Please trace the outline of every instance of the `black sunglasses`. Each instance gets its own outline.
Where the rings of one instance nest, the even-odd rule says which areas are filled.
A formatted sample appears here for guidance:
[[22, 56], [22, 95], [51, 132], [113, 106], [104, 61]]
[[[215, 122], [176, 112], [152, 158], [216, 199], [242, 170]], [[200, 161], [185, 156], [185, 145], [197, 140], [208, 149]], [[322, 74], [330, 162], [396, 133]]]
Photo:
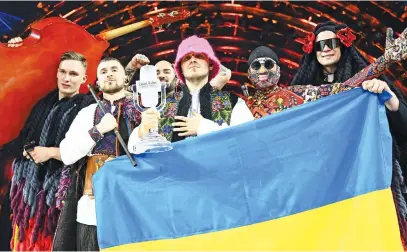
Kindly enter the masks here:
[[327, 46], [331, 49], [331, 50], [340, 46], [340, 40], [337, 38], [332, 38], [330, 39], [322, 40], [315, 43], [315, 50], [318, 51], [323, 51], [324, 47]]
[[275, 64], [274, 60], [268, 59], [263, 62], [265, 63], [261, 63], [259, 60], [255, 60], [255, 61], [251, 63], [251, 68], [257, 71], [258, 70], [260, 69], [262, 64], [263, 64], [265, 68], [269, 70], [273, 68]]

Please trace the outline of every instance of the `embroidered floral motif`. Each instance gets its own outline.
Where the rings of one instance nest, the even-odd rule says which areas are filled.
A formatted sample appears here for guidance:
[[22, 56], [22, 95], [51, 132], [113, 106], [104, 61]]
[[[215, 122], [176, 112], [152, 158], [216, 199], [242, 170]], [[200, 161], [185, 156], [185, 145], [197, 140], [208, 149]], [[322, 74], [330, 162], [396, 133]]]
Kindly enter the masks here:
[[212, 109], [212, 121], [214, 121], [218, 123], [218, 125], [222, 125], [222, 123], [227, 122], [225, 123], [229, 124], [232, 111], [233, 108], [232, 108], [230, 100], [230, 93], [220, 91], [216, 91], [211, 93]]
[[[233, 108], [230, 99], [230, 93], [219, 91], [215, 91], [211, 93], [212, 109], [212, 120], [220, 125], [222, 125], [224, 122], [229, 123], [230, 121], [231, 113]], [[172, 137], [172, 132], [173, 127], [171, 126], [175, 121], [174, 117], [177, 115], [178, 104], [182, 97], [182, 92], [175, 92], [173, 96], [167, 97], [166, 101], [167, 101], [166, 105], [162, 112], [162, 118], [159, 123], [159, 133], [171, 141]]]
[[338, 83], [336, 84], [330, 84], [318, 86], [318, 87], [309, 85], [305, 86], [299, 85], [286, 87], [279, 90], [274, 90], [270, 91], [270, 89], [257, 90], [254, 96], [249, 98], [247, 104], [252, 113], [255, 118], [260, 118], [271, 114], [280, 112], [286, 109], [294, 107], [310, 101], [314, 101], [320, 98], [352, 89], [353, 87], [343, 85], [343, 84]]
[[91, 136], [91, 137], [96, 143], [100, 141], [103, 137], [103, 136], [97, 129], [95, 125], [94, 127], [93, 127], [88, 131], [90, 136]]
[[164, 134], [168, 134], [172, 132], [172, 129], [173, 127], [169, 125], [165, 125], [162, 127], [162, 131]]
[[332, 85], [331, 84], [331, 89], [328, 95], [323, 95], [321, 92], [320, 97], [336, 94], [349, 90], [353, 89], [355, 87], [345, 85], [340, 83], [336, 83]]
[[[257, 90], [253, 98], [253, 102], [248, 103], [249, 108], [256, 119], [267, 115], [275, 113], [280, 112], [285, 109], [293, 107], [303, 103], [303, 98], [293, 92], [289, 90], [282, 89], [275, 91], [270, 92], [267, 89], [263, 90]], [[292, 86], [293, 89], [299, 90], [298, 86]], [[303, 89], [300, 90], [303, 92]]]
[[[141, 114], [136, 110], [131, 98], [126, 97], [118, 100], [113, 103], [113, 106], [115, 106], [113, 113], [112, 110], [112, 106], [110, 102], [106, 100], [101, 101], [102, 105], [107, 112], [111, 112], [115, 118], [118, 118], [118, 112], [120, 106], [122, 112], [120, 116], [124, 116], [129, 132], [132, 132], [134, 128], [138, 125], [141, 120]], [[112, 156], [116, 156], [116, 137], [115, 133], [111, 131], [112, 132], [105, 133], [102, 141], [97, 142], [95, 146], [92, 151], [92, 154], [100, 154]], [[94, 120], [94, 125], [98, 124], [104, 115], [100, 108], [98, 106], [95, 111]]]
[[[164, 112], [165, 117], [169, 117], [175, 115], [177, 111], [177, 107], [175, 106], [166, 106], [167, 109], [165, 110], [165, 114]], [[172, 101], [172, 103], [167, 101], [167, 104], [174, 104]]]
[[215, 112], [222, 110], [224, 107], [224, 106], [221, 100], [219, 99], [217, 99], [213, 101], [212, 104], [212, 111], [216, 111]]

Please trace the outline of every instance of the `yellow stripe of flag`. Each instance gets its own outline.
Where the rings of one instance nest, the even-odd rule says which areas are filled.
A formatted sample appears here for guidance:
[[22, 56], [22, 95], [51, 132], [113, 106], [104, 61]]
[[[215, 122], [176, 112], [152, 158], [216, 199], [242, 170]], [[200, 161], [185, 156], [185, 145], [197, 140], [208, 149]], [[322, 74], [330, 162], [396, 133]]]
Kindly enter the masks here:
[[181, 250], [185, 251], [198, 250], [230, 250], [234, 251], [241, 250], [335, 250], [403, 251], [402, 247], [395, 210], [391, 189], [383, 189], [329, 205], [290, 216], [242, 227], [174, 239], [167, 239], [122, 245], [106, 249], [107, 251], [114, 250]]

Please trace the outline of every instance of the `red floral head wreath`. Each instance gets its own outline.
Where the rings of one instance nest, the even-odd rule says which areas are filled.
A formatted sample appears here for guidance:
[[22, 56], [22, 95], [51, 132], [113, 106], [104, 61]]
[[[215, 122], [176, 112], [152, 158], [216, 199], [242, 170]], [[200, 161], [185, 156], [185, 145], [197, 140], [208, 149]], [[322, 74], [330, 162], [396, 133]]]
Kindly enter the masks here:
[[356, 40], [356, 36], [352, 33], [352, 30], [348, 27], [347, 27], [339, 30], [336, 34], [339, 39], [340, 39], [341, 43], [347, 47], [349, 47], [351, 46], [353, 41]]
[[336, 33], [337, 37], [344, 46], [349, 47], [351, 46], [353, 41], [356, 40], [356, 36], [355, 36], [350, 28], [343, 24], [338, 25], [330, 21], [326, 22], [319, 25], [315, 28], [314, 32], [308, 34], [304, 40], [304, 43], [302, 48], [305, 53], [310, 54], [313, 50], [315, 39], [318, 34], [323, 31], [331, 31], [335, 33]]
[[305, 53], [310, 54], [312, 52], [314, 44], [315, 36], [315, 34], [311, 32], [312, 33], [310, 33], [305, 37], [304, 42], [302, 49]]

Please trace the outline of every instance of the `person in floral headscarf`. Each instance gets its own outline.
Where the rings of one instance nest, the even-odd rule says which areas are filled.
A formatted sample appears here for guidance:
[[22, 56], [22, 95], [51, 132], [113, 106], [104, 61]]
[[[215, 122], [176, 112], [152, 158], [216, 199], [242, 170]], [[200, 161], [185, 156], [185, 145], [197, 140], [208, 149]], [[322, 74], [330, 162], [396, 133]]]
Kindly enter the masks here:
[[[328, 83], [344, 82], [360, 71], [369, 64], [361, 55], [353, 44], [353, 42], [356, 38], [349, 27], [344, 24], [337, 24], [330, 21], [317, 25], [315, 28], [305, 39], [303, 50], [305, 53], [301, 60], [299, 68], [291, 83], [294, 87], [297, 85], [312, 84], [316, 86]], [[407, 110], [406, 101], [400, 91], [395, 87], [391, 81], [382, 76], [378, 79], [367, 80], [362, 83], [362, 87], [366, 90], [377, 92], [387, 91], [397, 98], [397, 106], [391, 109], [386, 105], [386, 112], [388, 119], [390, 128], [393, 138], [393, 175], [392, 188], [396, 203], [399, 216], [400, 228], [404, 241], [407, 240], [407, 210], [405, 200], [407, 195], [404, 183], [405, 177], [407, 170]]]
[[131, 134], [129, 141], [129, 150], [138, 153], [137, 144], [141, 138], [147, 134], [150, 129], [159, 128], [158, 132], [165, 136], [169, 141], [174, 142], [182, 140], [187, 137], [199, 135], [207, 133], [224, 128], [230, 125], [236, 125], [253, 119], [244, 101], [231, 93], [217, 90], [211, 86], [210, 82], [217, 76], [221, 68], [221, 65], [212, 48], [207, 40], [196, 36], [191, 36], [181, 42], [178, 48], [174, 69], [181, 84], [181, 89], [174, 92], [174, 94], [166, 98], [166, 105], [161, 114], [156, 109], [152, 108], [142, 113], [142, 118], [141, 123]]

